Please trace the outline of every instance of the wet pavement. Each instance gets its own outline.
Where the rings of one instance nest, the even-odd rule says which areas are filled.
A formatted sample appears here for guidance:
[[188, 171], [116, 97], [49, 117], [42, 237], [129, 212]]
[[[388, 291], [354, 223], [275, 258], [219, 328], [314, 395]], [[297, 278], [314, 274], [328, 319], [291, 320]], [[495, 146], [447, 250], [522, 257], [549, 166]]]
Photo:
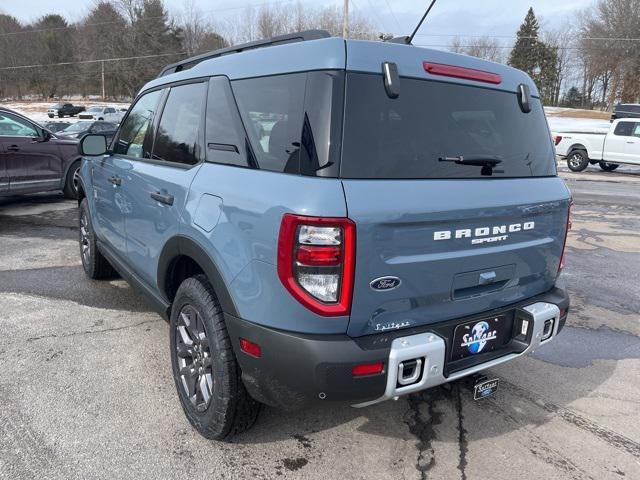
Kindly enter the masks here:
[[565, 274], [572, 296], [572, 308], [566, 329], [559, 338], [531, 355], [489, 371], [503, 381], [495, 397], [475, 402], [463, 381], [364, 409], [333, 405], [294, 413], [265, 408], [254, 429], [226, 444], [204, 440], [193, 431], [181, 411], [170, 370], [167, 324], [149, 309], [140, 296], [121, 280], [97, 282], [85, 278], [78, 257], [75, 204], [55, 194], [0, 199], [0, 371], [0, 479], [199, 478], [234, 478], [499, 479], [640, 479], [640, 186], [640, 169], [628, 167], [606, 174], [592, 167], [577, 175], [560, 168], [575, 197], [574, 217]]

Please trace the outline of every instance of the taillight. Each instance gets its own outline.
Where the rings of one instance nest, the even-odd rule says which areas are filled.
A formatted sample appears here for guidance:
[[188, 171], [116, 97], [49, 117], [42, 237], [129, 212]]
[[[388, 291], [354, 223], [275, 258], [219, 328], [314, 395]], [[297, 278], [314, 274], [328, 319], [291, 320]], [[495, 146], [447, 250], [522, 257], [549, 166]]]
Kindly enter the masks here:
[[563, 137], [558, 135], [559, 136], [555, 136], [554, 139], [555, 146], [556, 146], [562, 141]]
[[572, 227], [571, 215], [571, 211], [573, 203], [572, 201], [569, 205], [567, 216], [565, 236], [564, 240], [562, 253], [560, 262], [558, 270], [558, 275], [564, 269], [565, 265], [565, 259], [567, 239], [570, 231]]
[[324, 316], [341, 316], [350, 314], [355, 268], [355, 224], [347, 218], [330, 218], [310, 217], [285, 214], [282, 220], [278, 243], [278, 275], [285, 288], [302, 304], [317, 314]]
[[495, 73], [469, 68], [429, 62], [423, 62], [423, 67], [426, 72], [435, 75], [471, 80], [487, 83], [495, 84], [499, 84], [503, 81], [501, 75]]

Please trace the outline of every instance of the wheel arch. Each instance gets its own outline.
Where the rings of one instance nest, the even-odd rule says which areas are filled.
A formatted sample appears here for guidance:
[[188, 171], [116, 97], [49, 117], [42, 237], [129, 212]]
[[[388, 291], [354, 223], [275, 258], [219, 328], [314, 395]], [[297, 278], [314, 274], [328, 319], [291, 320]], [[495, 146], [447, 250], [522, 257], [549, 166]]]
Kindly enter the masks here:
[[157, 277], [158, 287], [167, 300], [172, 303], [180, 282], [193, 274], [202, 273], [206, 276], [213, 288], [224, 312], [238, 316], [237, 308], [219, 268], [211, 257], [198, 242], [186, 236], [179, 235], [172, 238], [165, 244], [159, 258]]
[[587, 147], [580, 143], [576, 143], [571, 145], [567, 151], [567, 156], [569, 156], [573, 151], [577, 150], [581, 150], [587, 153], [587, 159], [588, 157], [588, 152]]

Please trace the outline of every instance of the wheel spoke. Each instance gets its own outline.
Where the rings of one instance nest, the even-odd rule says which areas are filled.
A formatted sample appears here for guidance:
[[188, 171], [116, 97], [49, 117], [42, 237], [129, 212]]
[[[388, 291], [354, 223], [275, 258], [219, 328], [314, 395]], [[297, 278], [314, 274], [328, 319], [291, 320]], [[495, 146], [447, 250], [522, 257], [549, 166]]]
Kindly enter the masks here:
[[181, 314], [181, 319], [185, 326], [188, 331], [189, 335], [191, 339], [196, 339], [197, 337], [197, 332], [195, 328], [195, 322], [192, 316], [188, 314], [183, 311]]
[[204, 375], [200, 377], [199, 386], [199, 390], [202, 396], [203, 400], [205, 404], [208, 404], [211, 397], [210, 391], [206, 377], [206, 375]]
[[182, 341], [185, 345], [191, 346], [193, 345], [193, 341], [189, 333], [185, 327], [186, 326], [178, 326], [178, 328], [177, 329]]

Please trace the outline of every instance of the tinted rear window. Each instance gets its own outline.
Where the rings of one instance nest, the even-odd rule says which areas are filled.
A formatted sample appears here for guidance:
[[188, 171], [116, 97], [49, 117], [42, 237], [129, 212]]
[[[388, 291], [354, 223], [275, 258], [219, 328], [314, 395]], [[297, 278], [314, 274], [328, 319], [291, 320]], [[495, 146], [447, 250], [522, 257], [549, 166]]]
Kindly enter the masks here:
[[[346, 97], [341, 174], [343, 178], [381, 178], [406, 179], [441, 178], [477, 178], [490, 173], [494, 177], [517, 177], [552, 176], [556, 174], [554, 151], [540, 99], [532, 98], [532, 110], [529, 114], [522, 113], [515, 93], [449, 83], [403, 78], [400, 83], [400, 95], [396, 100], [387, 97], [381, 75], [349, 73], [347, 77]], [[501, 162], [493, 168], [471, 165], [463, 165], [439, 159], [456, 157], [471, 159], [497, 159]]]

